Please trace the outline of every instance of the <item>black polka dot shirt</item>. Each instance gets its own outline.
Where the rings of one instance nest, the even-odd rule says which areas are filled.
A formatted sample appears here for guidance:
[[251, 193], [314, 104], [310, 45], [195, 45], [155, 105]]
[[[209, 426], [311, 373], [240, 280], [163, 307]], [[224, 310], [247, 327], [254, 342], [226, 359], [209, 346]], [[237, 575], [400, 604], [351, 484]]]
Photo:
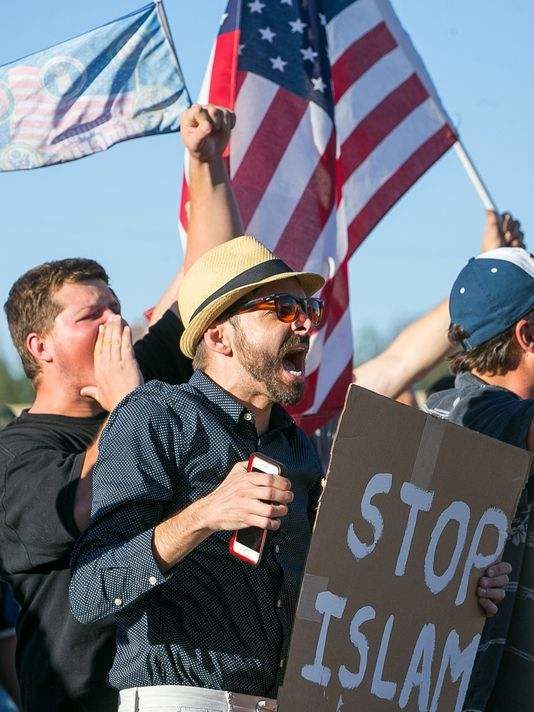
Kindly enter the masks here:
[[[188, 685], [275, 698], [282, 676], [313, 518], [320, 491], [321, 467], [311, 442], [280, 406], [274, 406], [268, 431], [258, 438], [252, 414], [199, 370], [186, 385], [175, 386], [153, 381], [133, 391], [112, 414], [102, 436], [99, 458], [94, 470], [92, 519], [73, 553], [70, 595], [73, 614], [85, 624], [114, 614], [117, 633], [117, 651], [109, 682], [118, 689], [150, 685]], [[170, 570], [163, 574], [154, 560], [151, 546], [153, 527], [168, 516], [207, 494], [220, 484], [235, 463], [247, 459], [252, 452], [260, 452], [284, 464], [283, 475], [291, 480], [294, 498], [278, 532], [269, 534], [260, 565], [255, 568], [229, 554], [230, 532], [215, 532]]]

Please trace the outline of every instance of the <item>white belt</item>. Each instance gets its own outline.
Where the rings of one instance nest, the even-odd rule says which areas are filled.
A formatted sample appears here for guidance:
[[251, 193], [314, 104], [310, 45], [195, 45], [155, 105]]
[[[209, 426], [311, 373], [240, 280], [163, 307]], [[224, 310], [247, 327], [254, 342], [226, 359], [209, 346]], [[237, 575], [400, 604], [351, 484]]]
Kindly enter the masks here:
[[131, 688], [120, 691], [120, 697], [119, 712], [142, 712], [146, 707], [152, 710], [169, 708], [178, 712], [212, 712], [277, 712], [278, 706], [276, 700], [229, 692], [188, 686], [168, 685]]

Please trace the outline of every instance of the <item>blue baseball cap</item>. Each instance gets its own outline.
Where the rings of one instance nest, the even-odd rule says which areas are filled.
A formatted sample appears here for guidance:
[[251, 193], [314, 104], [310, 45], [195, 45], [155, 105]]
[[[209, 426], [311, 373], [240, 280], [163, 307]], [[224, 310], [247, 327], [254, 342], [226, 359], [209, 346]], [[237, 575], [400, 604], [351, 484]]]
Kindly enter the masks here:
[[462, 343], [464, 350], [472, 349], [506, 330], [534, 308], [534, 256], [522, 248], [514, 247], [504, 247], [489, 251], [469, 260], [458, 276], [452, 288], [449, 303], [451, 322], [460, 325], [469, 335]]

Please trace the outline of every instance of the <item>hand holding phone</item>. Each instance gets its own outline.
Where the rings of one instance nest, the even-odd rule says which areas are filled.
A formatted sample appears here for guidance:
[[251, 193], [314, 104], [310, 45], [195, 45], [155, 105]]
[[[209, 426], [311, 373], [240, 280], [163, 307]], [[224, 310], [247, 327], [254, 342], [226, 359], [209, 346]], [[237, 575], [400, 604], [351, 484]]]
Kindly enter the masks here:
[[[261, 559], [267, 535], [267, 530], [256, 527], [248, 527], [233, 532], [230, 542], [229, 549], [231, 554], [244, 561], [255, 566], [258, 565]], [[262, 454], [252, 453], [248, 461], [247, 472], [256, 471], [277, 475], [281, 475], [281, 465], [277, 462], [268, 458]]]

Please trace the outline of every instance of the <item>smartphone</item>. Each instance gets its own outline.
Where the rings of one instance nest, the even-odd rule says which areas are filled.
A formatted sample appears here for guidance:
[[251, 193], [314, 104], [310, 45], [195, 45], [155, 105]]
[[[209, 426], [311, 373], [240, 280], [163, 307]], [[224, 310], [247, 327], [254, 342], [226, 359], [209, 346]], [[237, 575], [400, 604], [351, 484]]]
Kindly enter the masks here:
[[[233, 532], [229, 546], [230, 553], [245, 562], [255, 566], [258, 565], [261, 559], [267, 535], [267, 531], [258, 527], [248, 527]], [[268, 458], [262, 454], [252, 453], [249, 458], [247, 467], [247, 471], [257, 471], [269, 474], [281, 474], [281, 464]]]

